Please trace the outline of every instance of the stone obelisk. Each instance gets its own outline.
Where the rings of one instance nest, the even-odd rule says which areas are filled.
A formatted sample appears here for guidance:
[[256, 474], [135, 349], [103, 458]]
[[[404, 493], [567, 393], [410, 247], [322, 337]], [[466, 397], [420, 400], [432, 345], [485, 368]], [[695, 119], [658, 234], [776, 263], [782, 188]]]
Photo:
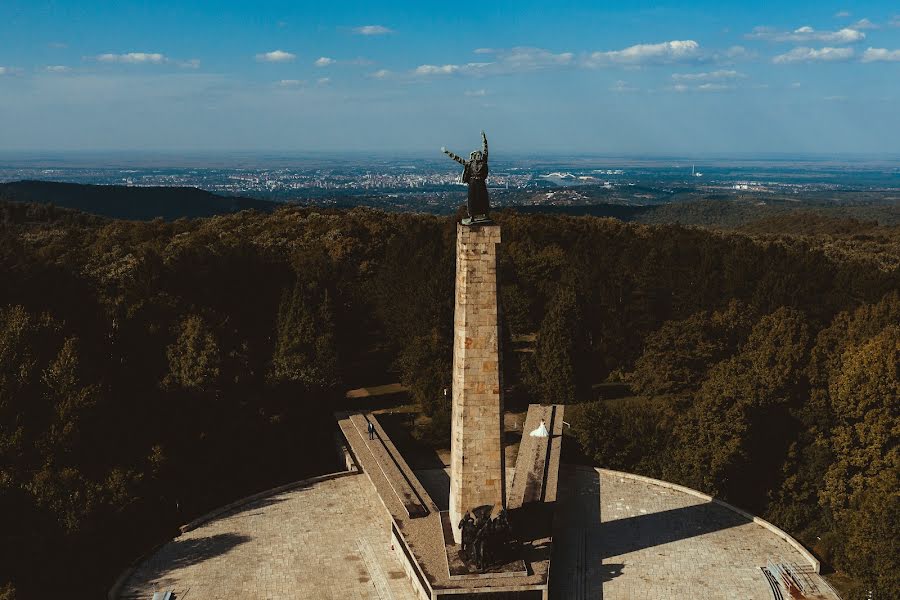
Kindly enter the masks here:
[[498, 247], [501, 240], [499, 225], [459, 225], [458, 227], [457, 247], [452, 394], [452, 422], [450, 493], [449, 511], [456, 542], [461, 543], [461, 532], [456, 526], [466, 512], [478, 506], [500, 504], [505, 506], [505, 465], [502, 443], [503, 404], [498, 305]]

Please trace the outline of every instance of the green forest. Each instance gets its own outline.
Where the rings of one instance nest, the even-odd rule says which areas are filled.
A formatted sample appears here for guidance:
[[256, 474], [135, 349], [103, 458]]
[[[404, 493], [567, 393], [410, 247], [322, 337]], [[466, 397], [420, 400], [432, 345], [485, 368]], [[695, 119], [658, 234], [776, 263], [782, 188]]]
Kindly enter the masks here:
[[[438, 444], [448, 436], [449, 409], [441, 390], [450, 384], [456, 218], [365, 209], [332, 210], [286, 206], [269, 213], [248, 211], [205, 218], [143, 221], [112, 220], [42, 204], [0, 202], [0, 600], [102, 596], [123, 567], [205, 511], [259, 490], [336, 469], [333, 411], [342, 406], [346, 388], [400, 380], [427, 418], [419, 434]], [[900, 448], [900, 227], [792, 213], [730, 230], [503, 211], [494, 215], [504, 231], [500, 270], [505, 382], [509, 401], [573, 403], [571, 455], [600, 465], [671, 480], [715, 495], [775, 522], [815, 551], [849, 600], [875, 588], [879, 597], [900, 597]], [[603, 397], [613, 382], [632, 391], [622, 397]]]

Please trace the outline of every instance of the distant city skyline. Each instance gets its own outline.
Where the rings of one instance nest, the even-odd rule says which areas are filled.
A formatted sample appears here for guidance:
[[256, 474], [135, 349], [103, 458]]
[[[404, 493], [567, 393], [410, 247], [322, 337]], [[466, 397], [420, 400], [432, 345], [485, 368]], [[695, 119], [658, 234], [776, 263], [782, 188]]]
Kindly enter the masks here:
[[892, 2], [701, 2], [643, 1], [601, 6], [585, 0], [542, 3], [527, 1], [476, 4], [404, 2], [215, 2], [192, 0], [175, 3], [7, 0], [0, 5], [0, 153], [125, 150], [137, 152], [386, 152], [422, 155], [444, 146], [465, 153], [479, 144], [478, 130], [487, 130], [495, 155], [575, 154], [715, 156], [797, 154], [895, 156], [900, 153], [900, 8]]

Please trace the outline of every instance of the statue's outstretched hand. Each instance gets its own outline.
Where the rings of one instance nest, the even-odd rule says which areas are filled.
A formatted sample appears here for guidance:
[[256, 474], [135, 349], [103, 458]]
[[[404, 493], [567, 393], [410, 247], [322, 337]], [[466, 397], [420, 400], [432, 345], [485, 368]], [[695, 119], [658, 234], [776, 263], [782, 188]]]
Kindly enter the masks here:
[[441, 149], [442, 152], [444, 153], [448, 153], [447, 149], [446, 148], [442, 146]]

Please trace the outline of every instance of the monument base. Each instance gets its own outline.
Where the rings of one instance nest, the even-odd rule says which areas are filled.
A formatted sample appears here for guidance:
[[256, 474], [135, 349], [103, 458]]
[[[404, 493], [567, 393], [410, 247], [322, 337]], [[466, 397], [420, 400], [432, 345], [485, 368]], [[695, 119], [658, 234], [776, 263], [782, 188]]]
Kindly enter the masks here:
[[489, 566], [483, 571], [479, 570], [466, 560], [463, 554], [461, 545], [455, 542], [453, 534], [454, 527], [450, 520], [449, 511], [441, 511], [442, 529], [450, 579], [454, 580], [471, 578], [478, 579], [488, 579], [502, 577], [528, 576], [527, 568], [523, 559], [517, 556], [518, 544], [514, 541], [510, 544], [509, 551], [510, 555], [500, 562]]
[[486, 215], [476, 215], [473, 217], [467, 217], [462, 219], [461, 222], [462, 225], [470, 226], [477, 225], [492, 225], [494, 222]]
[[[452, 523], [447, 512], [439, 510], [431, 495], [408, 465], [379, 423], [375, 414], [337, 414], [338, 423], [356, 463], [366, 475], [386, 512], [386, 521], [393, 550], [418, 597], [426, 600], [547, 600], [552, 549], [552, 524], [555, 507], [562, 432], [563, 407], [531, 405], [526, 418], [525, 429], [510, 490], [509, 516], [513, 537], [518, 539], [515, 558], [482, 573], [472, 570], [459, 556], [459, 547], [453, 542]], [[527, 432], [536, 427], [543, 418], [551, 434], [545, 438], [529, 437]], [[369, 439], [366, 423], [371, 423], [375, 429], [374, 439]]]

